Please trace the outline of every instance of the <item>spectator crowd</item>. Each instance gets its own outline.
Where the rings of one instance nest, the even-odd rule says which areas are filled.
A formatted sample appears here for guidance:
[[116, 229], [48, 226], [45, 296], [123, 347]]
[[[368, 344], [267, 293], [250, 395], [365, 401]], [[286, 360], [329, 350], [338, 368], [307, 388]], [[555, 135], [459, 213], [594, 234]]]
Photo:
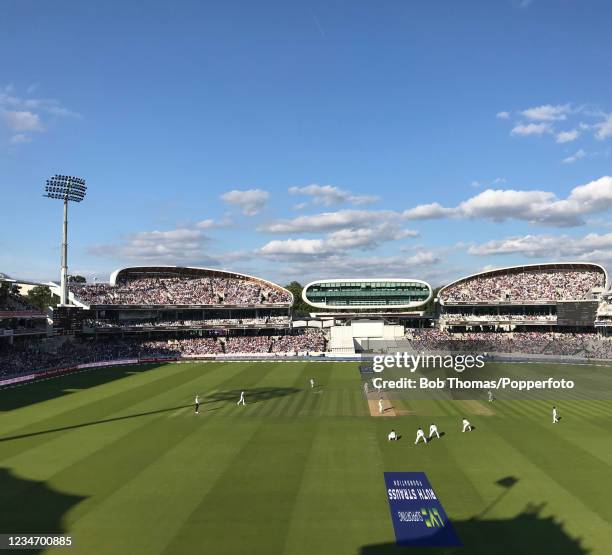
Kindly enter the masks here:
[[286, 353], [321, 352], [325, 350], [325, 339], [322, 330], [306, 329], [301, 332], [283, 336], [227, 336], [186, 338], [167, 340], [145, 340], [129, 339], [74, 342], [67, 342], [52, 352], [30, 349], [22, 350], [8, 346], [0, 351], [0, 377], [30, 373], [47, 369], [67, 367], [90, 362], [138, 358], [169, 358], [190, 357], [228, 353], [234, 354], [269, 353]]
[[556, 315], [546, 314], [484, 314], [462, 313], [458, 314], [452, 313], [448, 313], [440, 316], [440, 324], [451, 324], [457, 322], [463, 322], [467, 321], [474, 322], [487, 322], [491, 321], [500, 322], [537, 322], [554, 323], [558, 320]]
[[118, 321], [87, 319], [83, 320], [83, 328], [90, 328], [119, 329], [134, 328], [199, 328], [215, 326], [221, 327], [228, 326], [268, 326], [275, 325], [288, 326], [291, 319], [287, 316], [268, 316], [270, 317], [252, 318], [213, 318], [197, 320], [126, 320]]
[[88, 305], [239, 305], [262, 304], [287, 304], [291, 302], [291, 294], [282, 289], [253, 280], [230, 277], [206, 277], [202, 278], [173, 277], [169, 278], [139, 278], [112, 286], [108, 284], [95, 284], [72, 288], [75, 297]]
[[612, 338], [601, 337], [594, 333], [538, 332], [476, 332], [456, 333], [435, 329], [423, 329], [409, 331], [406, 336], [416, 351], [443, 352], [484, 352], [537, 354], [556, 355], [570, 355], [583, 356], [587, 358], [612, 358]]
[[587, 298], [588, 294], [594, 287], [604, 287], [605, 277], [603, 272], [585, 268], [581, 270], [553, 270], [545, 271], [537, 270], [478, 276], [454, 284], [441, 291], [441, 301], [446, 302], [479, 302], [512, 301], [516, 302], [527, 301], [538, 301], [579, 300]]

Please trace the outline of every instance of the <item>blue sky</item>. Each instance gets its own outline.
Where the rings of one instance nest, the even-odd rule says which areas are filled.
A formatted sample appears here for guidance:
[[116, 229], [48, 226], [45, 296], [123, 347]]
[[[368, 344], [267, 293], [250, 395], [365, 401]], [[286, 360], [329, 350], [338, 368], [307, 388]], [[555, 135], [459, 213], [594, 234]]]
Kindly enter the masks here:
[[278, 280], [368, 276], [424, 278], [436, 285], [482, 268], [552, 260], [591, 260], [612, 266], [612, 44], [609, 38], [612, 5], [609, 1], [549, 0], [450, 1], [168, 2], [43, 2], [1, 0], [0, 35], [0, 272], [29, 279], [58, 279], [61, 205], [40, 196], [45, 178], [59, 172], [85, 177], [89, 187], [87, 200], [71, 209], [70, 272], [106, 280], [111, 270], [124, 265], [166, 263], [228, 268]]

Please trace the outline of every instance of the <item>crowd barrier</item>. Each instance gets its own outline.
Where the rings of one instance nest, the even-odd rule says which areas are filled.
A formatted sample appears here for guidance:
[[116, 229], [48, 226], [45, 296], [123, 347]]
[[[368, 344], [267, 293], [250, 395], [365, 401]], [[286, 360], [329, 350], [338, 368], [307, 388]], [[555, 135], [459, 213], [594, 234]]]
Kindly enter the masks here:
[[[217, 361], [221, 362], [242, 361], [280, 361], [289, 359], [293, 361], [348, 362], [355, 362], [363, 360], [372, 360], [373, 353], [349, 355], [334, 355], [330, 353], [298, 353], [288, 354], [254, 353], [252, 354], [230, 354], [200, 355], [177, 357], [150, 357], [144, 358], [122, 359], [84, 363], [69, 367], [56, 368], [8, 378], [0, 380], [0, 388], [31, 382], [89, 369], [114, 366], [175, 362], [187, 363], [201, 361]], [[517, 353], [500, 353], [488, 352], [485, 357], [492, 362], [513, 362], [594, 364], [599, 363], [610, 364], [612, 360], [602, 359], [593, 359], [572, 355], [541, 355]]]
[[104, 361], [100, 361], [88, 363], [84, 363], [72, 366], [51, 369], [33, 373], [0, 380], [0, 388], [26, 382], [39, 380], [57, 376], [91, 368], [137, 364], [141, 362], [139, 359], [119, 359], [121, 360]]
[[360, 358], [360, 355], [349, 357], [332, 356], [328, 353], [289, 353], [285, 354], [275, 353], [262, 353], [242, 354], [235, 354], [188, 355], [181, 357], [150, 357], [89, 362], [67, 367], [46, 370], [12, 377], [0, 380], [0, 388], [12, 386], [27, 382], [33, 382], [39, 380], [89, 369], [104, 367], [143, 364], [175, 362], [187, 363], [201, 361], [245, 361], [249, 360], [256, 361], [278, 361], [290, 359], [297, 361], [353, 361]]

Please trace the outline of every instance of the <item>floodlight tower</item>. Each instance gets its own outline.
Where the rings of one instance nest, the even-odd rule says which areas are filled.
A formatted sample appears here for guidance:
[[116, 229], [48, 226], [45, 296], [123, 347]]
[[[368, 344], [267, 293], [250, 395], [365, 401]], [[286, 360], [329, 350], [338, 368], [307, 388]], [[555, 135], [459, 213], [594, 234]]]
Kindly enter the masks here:
[[85, 179], [63, 175], [55, 175], [46, 181], [44, 197], [62, 200], [64, 205], [63, 212], [63, 227], [62, 244], [61, 267], [61, 284], [60, 306], [68, 306], [67, 261], [68, 210], [68, 202], [80, 202], [85, 198], [86, 190]]

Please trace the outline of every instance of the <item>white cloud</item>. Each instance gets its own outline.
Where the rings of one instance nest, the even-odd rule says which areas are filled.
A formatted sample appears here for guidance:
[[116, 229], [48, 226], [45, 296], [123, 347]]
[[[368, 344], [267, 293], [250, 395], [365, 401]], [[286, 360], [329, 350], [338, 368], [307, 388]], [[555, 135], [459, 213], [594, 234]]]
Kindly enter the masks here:
[[387, 222], [370, 228], [356, 229], [344, 229], [333, 232], [328, 235], [325, 243], [335, 251], [339, 250], [363, 247], [367, 248], [371, 248], [383, 242], [394, 241], [409, 237], [413, 238], [419, 235], [416, 231], [402, 229], [394, 223]]
[[401, 229], [396, 223], [385, 222], [368, 228], [354, 229], [342, 229], [329, 233], [324, 239], [298, 239], [272, 240], [260, 248], [258, 252], [264, 256], [323, 257], [328, 255], [341, 253], [351, 249], [372, 249], [384, 242], [394, 241], [409, 237], [418, 237], [418, 231]]
[[259, 189], [250, 189], [248, 190], [232, 190], [221, 195], [222, 200], [229, 204], [234, 205], [239, 207], [244, 215], [251, 216], [258, 214], [266, 205], [270, 194], [266, 191]]
[[119, 245], [99, 245], [91, 247], [87, 250], [92, 254], [106, 256], [119, 260], [166, 264], [209, 264], [218, 262], [207, 254], [207, 244], [209, 240], [202, 231], [195, 229], [179, 228], [174, 230], [164, 231], [149, 231], [141, 232], [124, 237]]
[[403, 217], [410, 220], [416, 220], [435, 219], [453, 215], [455, 210], [451, 208], [446, 208], [436, 202], [422, 205], [403, 211]]
[[264, 255], [314, 255], [318, 256], [329, 251], [324, 250], [324, 240], [320, 239], [288, 239], [284, 240], [272, 240], [260, 248], [259, 252]]
[[[361, 205], [370, 204], [378, 200], [378, 197], [369, 195], [355, 195], [348, 191], [332, 185], [325, 185], [311, 184], [311, 185], [300, 187], [290, 187], [288, 191], [292, 194], [298, 194], [310, 196], [313, 204], [329, 206], [346, 202], [355, 205]], [[306, 203], [302, 203], [302, 207], [306, 206]]]
[[312, 263], [312, 257], [292, 260], [292, 264], [284, 264], [280, 270], [288, 280], [297, 279], [303, 283], [312, 279], [318, 279], [349, 278], [354, 277], [358, 278], [371, 277], [386, 278], [399, 276], [406, 277], [413, 277], [426, 280], [432, 277], [439, 276], [442, 270], [440, 266], [440, 257], [434, 252], [422, 250], [409, 256], [378, 256], [356, 257], [350, 256], [340, 253], [331, 255], [325, 258], [324, 275], [320, 266]]
[[[568, 103], [555, 105], [547, 104], [528, 108], [518, 113], [527, 121], [518, 122], [511, 130], [511, 136], [540, 136], [546, 134], [553, 134], [557, 143], [563, 144], [574, 141], [588, 131], [592, 131], [598, 140], [603, 140], [612, 136], [612, 114], [586, 105], [573, 106]], [[595, 123], [588, 123], [574, 120], [573, 128], [565, 131], [556, 131], [553, 125], [559, 122], [563, 122], [578, 115], [582, 117], [594, 118], [599, 121]], [[511, 118], [511, 112], [502, 111], [497, 113], [497, 118], [507, 120]]]
[[212, 219], [206, 219], [201, 221], [197, 222], [196, 227], [200, 228], [201, 229], [206, 229], [215, 227], [215, 221]]
[[42, 131], [43, 129], [38, 115], [28, 111], [21, 111], [5, 110], [1, 112], [2, 118], [9, 129], [15, 132], [21, 132]]
[[529, 123], [527, 124], [521, 123], [515, 126], [511, 131], [511, 135], [518, 136], [543, 135], [542, 134], [551, 132], [552, 129], [549, 123], [545, 122], [539, 123]]
[[575, 129], [567, 131], [562, 131], [556, 134], [556, 143], [564, 143], [571, 142], [575, 140], [579, 137], [580, 133], [578, 129]]
[[554, 105], [547, 104], [527, 109], [522, 112], [522, 115], [528, 119], [534, 121], [558, 121], [565, 120], [570, 110], [569, 104], [552, 106]]
[[580, 149], [577, 151], [572, 155], [562, 160], [562, 163], [568, 164], [573, 163], [585, 157], [586, 157], [586, 152], [582, 149]]
[[443, 207], [437, 203], [419, 206], [405, 211], [403, 215], [407, 219], [431, 219], [445, 217], [469, 218], [473, 219], [482, 218], [499, 222], [509, 219], [513, 219], [562, 227], [580, 225], [584, 223], [583, 216], [608, 211], [612, 206], [612, 177], [604, 176], [594, 181], [574, 188], [566, 199], [559, 200], [553, 192], [533, 190], [527, 191], [488, 189], [452, 208]]
[[553, 193], [537, 191], [496, 190], [488, 189], [461, 203], [457, 207], [451, 208], [443, 207], [437, 203], [417, 206], [404, 212], [404, 216], [408, 219], [432, 219], [451, 216], [472, 219], [481, 218], [501, 221], [511, 218], [528, 220], [538, 214], [541, 209], [554, 201], [555, 197]]
[[586, 221], [587, 225], [595, 227], [599, 227], [612, 228], [612, 219], [602, 218], [591, 218]]
[[263, 225], [259, 230], [271, 233], [284, 233], [307, 232], [314, 233], [346, 228], [357, 228], [370, 226], [373, 223], [399, 219], [399, 214], [392, 211], [378, 211], [345, 209], [333, 212], [326, 212], [312, 215], [300, 216], [292, 219], [280, 220]]
[[212, 219], [207, 219], [200, 221], [195, 224], [195, 227], [199, 229], [208, 229], [223, 228], [228, 227], [232, 224], [231, 220], [226, 218], [220, 221]]
[[536, 210], [550, 203], [554, 197], [553, 193], [539, 191], [493, 190], [489, 189], [461, 203], [457, 209], [458, 213], [467, 218], [482, 218], [500, 221], [509, 218], [522, 218], [527, 210]]
[[604, 121], [594, 125], [597, 129], [595, 136], [598, 140], [603, 140], [611, 136], [612, 136], [612, 114], [608, 114], [604, 120]]
[[[28, 133], [45, 131], [49, 127], [49, 123], [60, 117], [81, 117], [78, 113], [68, 109], [55, 99], [47, 99], [16, 96], [14, 86], [6, 86], [0, 90], [0, 122], [13, 133], [10, 140], [12, 144], [27, 142], [31, 140]], [[29, 87], [29, 92], [35, 89]]]
[[506, 255], [522, 255], [529, 258], [558, 259], [573, 259], [579, 261], [607, 261], [612, 260], [612, 233], [604, 234], [591, 233], [581, 237], [545, 235], [530, 235], [510, 237], [504, 239], [491, 241], [478, 245], [471, 246], [468, 250], [469, 254], [477, 256]]
[[562, 206], [571, 205], [576, 212], [585, 214], [599, 212], [603, 211], [612, 207], [612, 177], [608, 176], [603, 177], [583, 185], [574, 188], [566, 201], [560, 201], [556, 204]]
[[493, 240], [482, 244], [469, 247], [468, 253], [472, 255], [479, 256], [500, 255], [521, 254], [530, 257], [534, 257], [539, 256], [549, 251], [552, 245], [556, 249], [558, 246], [559, 238], [554, 236], [534, 235], [525, 235], [527, 236], [510, 237], [500, 240]]

